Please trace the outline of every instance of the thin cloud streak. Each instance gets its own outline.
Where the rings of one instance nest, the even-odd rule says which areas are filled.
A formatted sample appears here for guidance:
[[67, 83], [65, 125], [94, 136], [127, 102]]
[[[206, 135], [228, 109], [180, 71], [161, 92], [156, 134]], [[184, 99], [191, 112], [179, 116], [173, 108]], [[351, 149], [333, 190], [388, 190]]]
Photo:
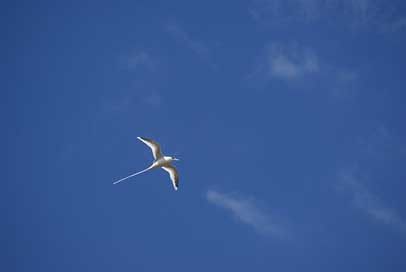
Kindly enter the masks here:
[[192, 38], [189, 33], [188, 33], [178, 24], [172, 23], [170, 23], [165, 26], [167, 32], [176, 40], [184, 46], [188, 48], [192, 51], [202, 60], [209, 64], [212, 68], [216, 68], [216, 66], [212, 60], [211, 54], [208, 46], [203, 43]]
[[[403, 29], [403, 17], [396, 16], [392, 11], [398, 8], [397, 4], [382, 0], [288, 0], [251, 0], [251, 6], [248, 10], [253, 19], [259, 23], [268, 23], [276, 25], [285, 25], [293, 23], [306, 23], [323, 22], [326, 24], [341, 25], [355, 29], [362, 28], [375, 28], [379, 30], [384, 30], [388, 28], [394, 31]], [[398, 27], [398, 22], [400, 22], [400, 27]]]
[[161, 107], [163, 102], [163, 99], [161, 94], [156, 92], [152, 92], [146, 96], [144, 100], [145, 104], [146, 104], [151, 107], [155, 109]]
[[378, 222], [384, 224], [393, 228], [403, 233], [406, 233], [406, 221], [394, 210], [388, 207], [362, 183], [359, 177], [357, 177], [355, 170], [346, 170], [340, 172], [338, 176], [338, 185], [340, 189], [348, 193], [354, 206]]
[[268, 57], [269, 65], [267, 73], [271, 76], [283, 79], [294, 79], [308, 74], [317, 73], [319, 70], [319, 62], [317, 56], [309, 50], [307, 49], [300, 52], [296, 49], [291, 49], [285, 48], [278, 44], [272, 44], [268, 50]]
[[106, 113], [112, 113], [116, 114], [127, 113], [132, 110], [137, 109], [150, 110], [155, 112], [163, 106], [165, 101], [164, 96], [160, 90], [160, 86], [162, 83], [163, 74], [161, 70], [162, 62], [157, 56], [145, 50], [136, 48], [118, 57], [118, 64], [121, 71], [126, 75], [129, 80], [125, 86], [114, 90], [114, 92], [109, 93], [101, 99], [100, 103], [102, 111]]
[[150, 54], [144, 51], [135, 51], [128, 59], [128, 68], [133, 69], [138, 69], [143, 66], [144, 67], [150, 70], [152, 70], [153, 69], [155, 65], [155, 61], [152, 58]]
[[[374, 182], [373, 176], [382, 176], [379, 170], [382, 164], [391, 164], [393, 159], [398, 160], [401, 153], [399, 147], [403, 142], [383, 124], [379, 123], [372, 128], [367, 135], [359, 138], [359, 148], [353, 148], [354, 154], [352, 155], [356, 160], [351, 167], [343, 167], [337, 173], [336, 180], [336, 184], [338, 191], [347, 195], [353, 206], [355, 208], [367, 215], [376, 222], [387, 226], [403, 234], [406, 234], [406, 219], [394, 209], [390, 207], [375, 193], [368, 188], [366, 181]], [[390, 184], [390, 179], [385, 183]]]
[[213, 190], [208, 190], [206, 194], [206, 198], [208, 202], [213, 204], [229, 212], [237, 219], [241, 222], [250, 226], [258, 233], [264, 235], [271, 235], [280, 238], [290, 238], [290, 233], [280, 224], [275, 223], [269, 215], [257, 207], [253, 201], [249, 199], [233, 194], [226, 194]]
[[340, 100], [354, 97], [356, 94], [356, 87], [358, 80], [358, 74], [351, 70], [339, 67], [324, 60], [311, 48], [294, 43], [284, 42], [273, 42], [265, 45], [264, 48], [258, 55], [249, 74], [244, 78], [253, 86], [259, 88], [264, 88], [273, 84], [277, 81], [282, 82], [288, 86], [299, 90], [314, 90], [321, 89], [328, 92], [329, 95]]
[[302, 80], [310, 76], [314, 76], [320, 74], [320, 61], [317, 55], [309, 48], [299, 46], [295, 44], [274, 42], [266, 45], [258, 57], [252, 72], [245, 78], [249, 80], [266, 82], [275, 79], [287, 82], [293, 82], [298, 80]]

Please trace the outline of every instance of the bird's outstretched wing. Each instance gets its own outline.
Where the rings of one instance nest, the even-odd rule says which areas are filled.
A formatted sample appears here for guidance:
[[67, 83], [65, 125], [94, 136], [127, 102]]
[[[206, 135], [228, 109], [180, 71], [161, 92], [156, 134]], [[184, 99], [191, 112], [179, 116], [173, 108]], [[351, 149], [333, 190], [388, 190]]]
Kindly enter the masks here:
[[151, 148], [154, 159], [156, 160], [162, 157], [160, 146], [157, 142], [153, 141], [153, 140], [142, 137], [137, 137], [138, 139], [144, 143], [149, 147]]
[[179, 176], [177, 170], [174, 166], [170, 165], [167, 165], [162, 167], [162, 169], [163, 169], [169, 173], [173, 185], [175, 190], [178, 190], [179, 180]]

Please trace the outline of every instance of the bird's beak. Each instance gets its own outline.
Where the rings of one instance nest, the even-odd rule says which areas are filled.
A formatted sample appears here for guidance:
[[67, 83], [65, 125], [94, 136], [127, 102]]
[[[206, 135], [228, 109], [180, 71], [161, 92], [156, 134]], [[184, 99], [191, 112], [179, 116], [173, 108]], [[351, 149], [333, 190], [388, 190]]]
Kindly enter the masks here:
[[178, 161], [180, 160], [176, 158], [173, 160]]

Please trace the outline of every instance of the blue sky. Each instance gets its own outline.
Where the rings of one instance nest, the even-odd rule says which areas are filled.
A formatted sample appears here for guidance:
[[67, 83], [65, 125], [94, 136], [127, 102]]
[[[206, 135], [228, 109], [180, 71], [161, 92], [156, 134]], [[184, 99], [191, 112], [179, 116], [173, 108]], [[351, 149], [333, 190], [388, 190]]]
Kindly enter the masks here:
[[[242, 1], [70, 1], [15, 1], [2, 3], [3, 57], [2, 119], [6, 129], [1, 138], [5, 146], [3, 190], [2, 251], [4, 271], [297, 271], [405, 271], [406, 267], [406, 184], [405, 72], [406, 68], [406, 5], [401, 1], [365, 0], [246, 0]], [[158, 169], [113, 187], [114, 180], [143, 169], [151, 163], [150, 149], [137, 140], [137, 135], [160, 141], [165, 154], [179, 157], [180, 189], [174, 192], [166, 172]]]

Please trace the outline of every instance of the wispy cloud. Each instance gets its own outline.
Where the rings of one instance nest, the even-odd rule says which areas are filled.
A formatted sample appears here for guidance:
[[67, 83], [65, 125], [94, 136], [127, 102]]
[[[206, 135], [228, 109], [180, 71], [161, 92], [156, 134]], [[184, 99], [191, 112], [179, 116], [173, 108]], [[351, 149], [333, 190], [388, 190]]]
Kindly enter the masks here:
[[253, 81], [261, 81], [266, 82], [275, 79], [287, 82], [293, 82], [297, 80], [302, 80], [310, 76], [319, 75], [321, 63], [316, 53], [310, 48], [290, 43], [284, 43], [274, 42], [265, 45], [263, 49], [258, 56], [255, 62], [251, 73], [246, 78]]
[[382, 27], [384, 31], [391, 32], [406, 31], [406, 17], [401, 17], [387, 24]]
[[378, 124], [369, 132], [367, 136], [359, 137], [358, 141], [360, 145], [366, 156], [370, 157], [372, 159], [387, 159], [391, 154], [395, 154], [397, 150], [396, 149], [399, 144], [399, 140], [391, 133], [387, 127], [382, 124]]
[[245, 78], [255, 86], [259, 86], [262, 88], [275, 80], [281, 81], [291, 86], [302, 90], [307, 89], [322, 89], [327, 92], [333, 97], [343, 99], [354, 95], [358, 74], [354, 71], [336, 66], [321, 58], [312, 48], [292, 43], [273, 42], [266, 45], [257, 57], [252, 70]]
[[127, 112], [131, 110], [135, 110], [142, 107], [144, 111], [150, 109], [155, 111], [163, 105], [164, 99], [162, 94], [160, 91], [163, 80], [163, 73], [161, 68], [162, 63], [158, 57], [149, 51], [144, 49], [135, 48], [129, 52], [127, 52], [118, 57], [118, 67], [122, 73], [126, 76], [127, 80], [123, 80], [121, 84], [111, 92], [106, 94], [101, 100], [101, 107], [104, 112], [109, 113], [114, 113], [119, 114]]
[[289, 48], [285, 47], [280, 44], [271, 44], [267, 50], [268, 56], [268, 70], [267, 72], [270, 76], [283, 79], [293, 79], [310, 74], [319, 72], [319, 62], [317, 57], [312, 51], [308, 49], [304, 49], [301, 51], [296, 48]]
[[206, 198], [208, 202], [216, 205], [231, 213], [235, 218], [244, 223], [252, 227], [257, 233], [265, 235], [271, 235], [280, 238], [290, 238], [290, 232], [280, 223], [275, 222], [270, 215], [259, 208], [252, 199], [246, 198], [236, 194], [227, 194], [223, 193], [213, 190], [208, 190], [206, 194]]
[[380, 0], [288, 0], [252, 0], [249, 12], [256, 21], [263, 23], [269, 23], [279, 25], [284, 25], [294, 23], [303, 23], [322, 22], [328, 24], [342, 25], [353, 28], [366, 27], [371, 27], [379, 29], [384, 25], [393, 25], [392, 29], [400, 29], [403, 27], [396, 28], [396, 22], [402, 21], [403, 16], [398, 16], [392, 11], [397, 9], [397, 3]]
[[339, 172], [338, 176], [338, 184], [339, 188], [350, 195], [353, 205], [360, 210], [378, 222], [384, 224], [393, 228], [403, 233], [406, 233], [406, 222], [395, 210], [388, 207], [374, 194], [363, 184], [360, 175], [353, 169], [347, 169]]
[[156, 109], [157, 108], [161, 107], [163, 100], [162, 95], [157, 92], [152, 92], [145, 97], [144, 102], [147, 105], [151, 107]]
[[332, 69], [332, 76], [330, 80], [331, 84], [331, 93], [333, 97], [340, 99], [344, 99], [355, 96], [356, 91], [356, 87], [358, 78], [358, 74], [355, 72], [350, 70], [342, 69], [334, 68], [336, 69]]
[[136, 109], [143, 108], [143, 110], [148, 110], [155, 111], [159, 109], [163, 106], [164, 102], [164, 98], [159, 92], [155, 91], [145, 91], [145, 87], [142, 93], [141, 91], [140, 93], [138, 85], [133, 87], [119, 92], [121, 93], [108, 96], [102, 98], [101, 103], [101, 107], [104, 112], [120, 114]]
[[150, 54], [145, 51], [139, 50], [137, 50], [128, 56], [126, 61], [127, 63], [127, 67], [131, 69], [136, 69], [145, 68], [149, 70], [151, 70], [156, 66], [156, 62]]
[[277, 79], [285, 81], [294, 81], [305, 77], [319, 73], [320, 67], [319, 58], [310, 48], [300, 47], [296, 45], [280, 43], [274, 43], [267, 44], [258, 57], [255, 63], [253, 71], [248, 75], [248, 79], [267, 81], [273, 79]]
[[166, 30], [175, 40], [195, 53], [200, 59], [209, 64], [213, 68], [217, 68], [213, 61], [209, 47], [204, 43], [193, 38], [191, 36], [180, 24], [174, 23], [172, 22], [165, 25]]
[[[375, 222], [383, 224], [406, 235], [406, 218], [402, 217], [396, 210], [388, 206], [378, 194], [368, 188], [368, 184], [372, 185], [377, 182], [376, 176], [386, 176], [387, 166], [391, 165], [390, 171], [395, 171], [402, 174], [403, 168], [395, 169], [393, 167], [399, 164], [399, 160], [404, 160], [400, 148], [403, 144], [403, 141], [397, 137], [395, 133], [389, 129], [382, 123], [377, 123], [364, 136], [358, 138], [358, 146], [351, 149], [353, 153], [351, 155], [353, 162], [350, 167], [346, 166], [337, 171], [336, 183], [338, 191], [346, 194], [349, 198], [353, 206], [375, 220]], [[397, 181], [386, 180], [384, 184], [396, 184]]]

